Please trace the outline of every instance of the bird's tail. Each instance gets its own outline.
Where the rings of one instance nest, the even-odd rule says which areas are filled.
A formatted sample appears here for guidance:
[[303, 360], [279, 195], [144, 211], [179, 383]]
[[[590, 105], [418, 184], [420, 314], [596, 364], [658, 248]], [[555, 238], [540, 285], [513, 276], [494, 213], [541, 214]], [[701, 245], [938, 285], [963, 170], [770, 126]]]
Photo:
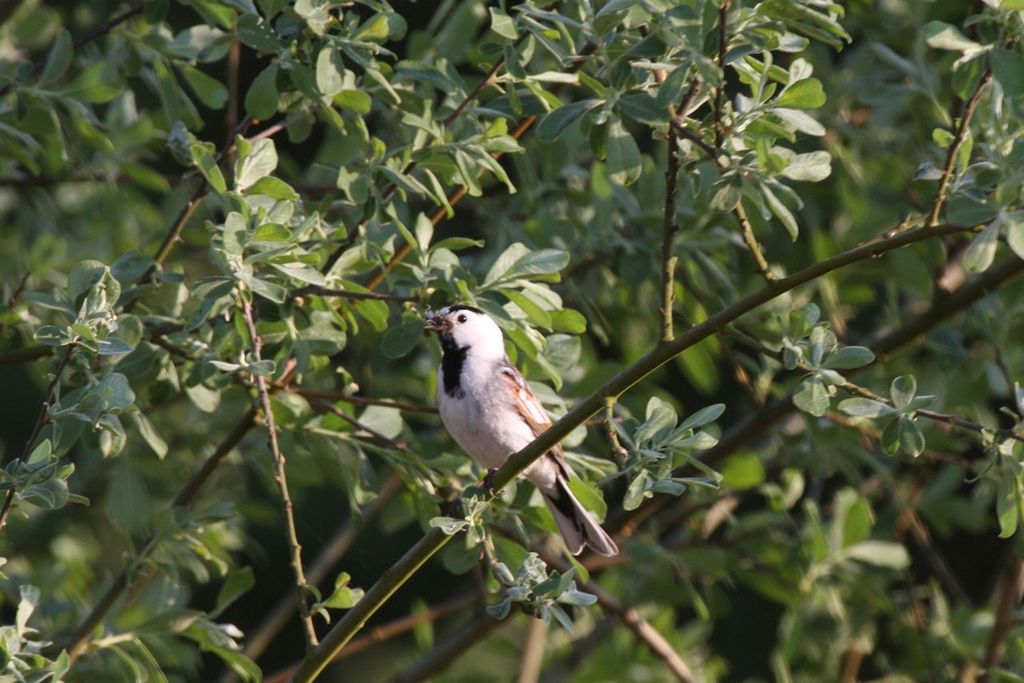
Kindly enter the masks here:
[[580, 553], [585, 544], [601, 555], [610, 557], [618, 554], [619, 549], [612, 539], [572, 493], [566, 480], [560, 476], [553, 491], [543, 491], [544, 498], [552, 514], [570, 552], [575, 556]]

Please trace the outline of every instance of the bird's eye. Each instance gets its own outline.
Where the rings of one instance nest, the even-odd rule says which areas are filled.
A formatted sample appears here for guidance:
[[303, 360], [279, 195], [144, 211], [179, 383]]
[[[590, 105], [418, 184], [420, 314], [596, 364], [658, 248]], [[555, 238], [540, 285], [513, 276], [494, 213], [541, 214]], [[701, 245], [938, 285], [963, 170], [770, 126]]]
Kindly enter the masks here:
[[467, 316], [464, 314], [462, 314], [458, 316], [458, 322], [461, 323], [465, 323], [467, 320]]

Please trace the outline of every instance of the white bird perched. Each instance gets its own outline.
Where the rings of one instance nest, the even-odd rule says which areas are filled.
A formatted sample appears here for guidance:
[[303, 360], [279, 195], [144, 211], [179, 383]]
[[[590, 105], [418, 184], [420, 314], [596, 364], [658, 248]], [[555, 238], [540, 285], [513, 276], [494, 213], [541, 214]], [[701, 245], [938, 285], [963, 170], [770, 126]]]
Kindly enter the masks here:
[[[479, 464], [489, 469], [498, 468], [513, 454], [519, 451], [550, 426], [550, 419], [523, 377], [506, 356], [502, 332], [495, 322], [481, 310], [470, 306], [453, 305], [427, 315], [426, 328], [439, 334], [443, 352], [438, 379], [438, 405], [443, 422], [455, 441]], [[619, 552], [615, 543], [573, 494], [568, 486], [572, 471], [562, 457], [560, 446], [556, 446], [526, 469], [523, 475], [540, 489], [570, 552], [579, 554], [585, 544], [604, 556], [614, 556]]]

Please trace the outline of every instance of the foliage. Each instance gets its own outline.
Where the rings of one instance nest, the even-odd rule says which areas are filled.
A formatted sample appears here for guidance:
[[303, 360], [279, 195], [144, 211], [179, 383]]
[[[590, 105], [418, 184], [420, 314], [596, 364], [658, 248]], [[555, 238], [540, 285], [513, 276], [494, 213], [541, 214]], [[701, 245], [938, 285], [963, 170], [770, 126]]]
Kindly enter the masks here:
[[[489, 675], [534, 616], [558, 623], [543, 651], [544, 666], [578, 680], [823, 680], [890, 675], [918, 681], [1024, 669], [1014, 584], [1022, 577], [1024, 502], [1021, 274], [1024, 270], [1024, 6], [1016, 0], [985, 0], [973, 12], [950, 3], [777, 0], [637, 0], [415, 3], [258, 0], [86, 1], [65, 8], [24, 0], [0, 12], [0, 369], [6, 382], [0, 418], [0, 550], [4, 564], [0, 664], [5, 680], [255, 680], [302, 659], [324, 665], [332, 653], [313, 641], [346, 631], [361, 608], [415, 621], [415, 640], [363, 655], [360, 678], [387, 677], [420, 656], [445, 658], [447, 680], [472, 680], [475, 651], [487, 654]], [[618, 535], [620, 560], [560, 557], [541, 541], [556, 529], [534, 487], [511, 483], [495, 495], [445, 433], [433, 409], [439, 348], [422, 333], [425, 312], [456, 301], [479, 305], [501, 325], [509, 354], [559, 424], [576, 496]], [[473, 634], [479, 650], [433, 648], [435, 622], [471, 604], [506, 621]], [[407, 587], [387, 568], [403, 559], [432, 578]], [[570, 406], [608, 406], [595, 422]]]

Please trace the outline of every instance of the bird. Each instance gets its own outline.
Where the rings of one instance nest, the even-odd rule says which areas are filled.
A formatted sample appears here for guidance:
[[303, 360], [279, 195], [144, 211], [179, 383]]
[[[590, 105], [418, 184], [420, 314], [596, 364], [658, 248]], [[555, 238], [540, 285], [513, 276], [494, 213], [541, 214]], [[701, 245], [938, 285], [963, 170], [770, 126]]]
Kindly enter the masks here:
[[[437, 397], [440, 415], [447, 430], [456, 442], [471, 458], [490, 471], [503, 465], [510, 456], [520, 450], [551, 425], [550, 418], [523, 376], [506, 355], [502, 331], [490, 316], [480, 309], [469, 305], [450, 305], [435, 312], [427, 311], [425, 329], [438, 334], [443, 354], [438, 370]], [[573, 474], [563, 456], [560, 445], [556, 445], [526, 469], [523, 476], [538, 488], [559, 529], [569, 551], [576, 556], [587, 546], [604, 556], [616, 556], [620, 549], [572, 492], [568, 483]]]

